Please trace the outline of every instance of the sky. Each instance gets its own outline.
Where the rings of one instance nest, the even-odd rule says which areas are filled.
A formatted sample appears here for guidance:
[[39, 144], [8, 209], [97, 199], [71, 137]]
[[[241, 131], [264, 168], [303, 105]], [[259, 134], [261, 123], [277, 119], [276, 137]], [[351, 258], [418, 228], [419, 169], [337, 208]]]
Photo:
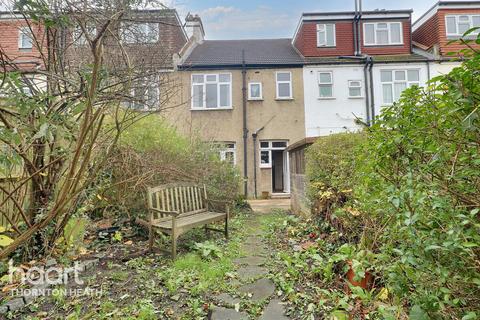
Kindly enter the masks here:
[[[242, 39], [265, 38], [291, 38], [294, 33], [302, 12], [337, 11], [353, 11], [355, 0], [350, 0], [166, 0], [165, 4], [178, 10], [183, 19], [188, 12], [199, 14], [203, 21], [207, 39]], [[420, 17], [424, 12], [434, 5], [437, 0], [404, 0], [400, 1], [386, 0], [363, 0], [363, 6], [364, 10], [383, 9], [414, 9], [413, 19]]]

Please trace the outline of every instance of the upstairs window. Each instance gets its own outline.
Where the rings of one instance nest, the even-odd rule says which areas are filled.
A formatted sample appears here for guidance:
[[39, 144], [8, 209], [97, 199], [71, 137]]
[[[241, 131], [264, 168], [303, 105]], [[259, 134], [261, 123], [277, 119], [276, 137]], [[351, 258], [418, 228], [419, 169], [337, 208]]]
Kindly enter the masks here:
[[400, 22], [381, 22], [377, 23], [363, 23], [364, 33], [364, 45], [368, 46], [383, 45], [399, 45], [403, 44], [402, 23]]
[[157, 76], [150, 76], [139, 81], [133, 86], [132, 91], [131, 103], [130, 105], [132, 109], [139, 110], [143, 110], [145, 111], [154, 109], [158, 107], [160, 98], [159, 80]]
[[250, 83], [249, 84], [248, 99], [251, 100], [262, 100], [263, 98], [262, 87], [262, 83], [258, 82], [252, 82]]
[[18, 43], [19, 49], [32, 49], [33, 45], [33, 42], [31, 32], [29, 28], [30, 27], [21, 27], [19, 31], [19, 39]]
[[360, 80], [349, 80], [348, 82], [349, 98], [361, 98], [362, 96], [362, 81]]
[[317, 24], [317, 46], [320, 47], [334, 47], [335, 45], [335, 24]]
[[332, 98], [333, 96], [333, 73], [331, 72], [319, 72], [318, 76], [319, 84], [319, 97], [322, 98]]
[[[467, 31], [471, 29], [476, 27], [480, 27], [480, 15], [448, 15], [445, 17], [446, 21], [446, 32], [447, 36], [460, 37]], [[475, 35], [479, 33], [479, 30], [475, 30], [471, 35]]]
[[276, 98], [280, 100], [285, 99], [293, 99], [292, 90], [291, 72], [277, 72], [276, 75]]
[[122, 38], [123, 42], [128, 44], [141, 43], [155, 43], [159, 41], [159, 23], [123, 23], [122, 32]]
[[381, 78], [383, 98], [383, 104], [391, 104], [396, 101], [398, 101], [402, 93], [405, 89], [414, 85], [420, 86], [419, 71], [420, 70], [415, 69], [411, 70], [381, 70]]
[[[84, 33], [82, 28], [80, 26], [76, 26], [76, 27], [73, 32], [73, 40], [74, 44], [78, 46], [82, 46], [86, 45], [87, 41], [87, 38]], [[95, 26], [93, 25], [87, 25], [86, 30], [90, 39], [94, 39], [96, 36], [97, 31]]]
[[223, 73], [219, 74], [192, 74], [192, 103], [191, 105], [192, 109], [225, 109], [232, 108], [231, 93], [232, 88], [231, 73]]

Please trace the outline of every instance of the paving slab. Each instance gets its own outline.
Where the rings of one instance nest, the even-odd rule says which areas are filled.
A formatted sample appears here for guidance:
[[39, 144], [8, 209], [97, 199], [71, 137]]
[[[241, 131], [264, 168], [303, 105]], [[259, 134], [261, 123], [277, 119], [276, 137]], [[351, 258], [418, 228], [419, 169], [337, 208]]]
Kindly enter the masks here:
[[253, 265], [254, 266], [247, 266], [241, 267], [237, 270], [238, 278], [242, 281], [246, 281], [251, 279], [255, 279], [268, 274], [268, 270], [262, 267]]
[[259, 302], [268, 298], [273, 294], [275, 290], [275, 286], [272, 280], [266, 278], [262, 278], [253, 283], [245, 285], [239, 288], [239, 292], [245, 294], [252, 294], [251, 300], [255, 302]]
[[241, 300], [237, 298], [235, 298], [230, 295], [226, 293], [222, 293], [214, 297], [214, 299], [227, 305], [233, 306], [236, 304], [241, 302]]
[[226, 308], [215, 306], [213, 309], [211, 320], [238, 320], [249, 319], [248, 315], [244, 312], [238, 312], [233, 309]]
[[263, 256], [267, 254], [267, 250], [264, 244], [253, 244], [243, 243], [241, 247], [241, 251], [245, 253], [246, 256]]
[[234, 264], [239, 265], [256, 266], [260, 266], [265, 264], [266, 260], [266, 258], [261, 256], [246, 256], [248, 257], [243, 257], [235, 259], [234, 260]]
[[290, 319], [285, 315], [285, 308], [281, 301], [277, 299], [273, 299], [268, 304], [259, 320], [286, 320]]

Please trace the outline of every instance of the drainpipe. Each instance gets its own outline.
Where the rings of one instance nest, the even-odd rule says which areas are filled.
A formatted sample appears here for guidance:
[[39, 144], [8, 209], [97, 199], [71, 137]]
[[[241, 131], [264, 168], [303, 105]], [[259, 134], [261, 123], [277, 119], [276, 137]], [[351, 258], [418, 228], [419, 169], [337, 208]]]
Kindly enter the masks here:
[[368, 72], [369, 70], [370, 84], [370, 94], [371, 94], [370, 98], [371, 114], [370, 112], [371, 119], [371, 123], [374, 124], [375, 122], [375, 109], [374, 92], [373, 73], [372, 68], [373, 70], [374, 61], [372, 57], [368, 56], [367, 59], [369, 65]]
[[247, 99], [246, 76], [247, 71], [246, 68], [245, 54], [245, 50], [242, 50], [242, 100], [243, 122], [243, 142], [244, 160], [243, 158], [244, 164], [244, 193], [245, 197], [248, 197], [248, 174], [247, 151], [248, 145], [247, 147], [248, 138], [247, 115]]
[[358, 17], [356, 22], [357, 26], [356, 28], [357, 32], [357, 37], [356, 35], [357, 41], [357, 55], [360, 56], [361, 56], [362, 52], [361, 41], [361, 27], [362, 9], [362, 0], [358, 0]]
[[369, 127], [371, 125], [370, 116], [369, 92], [368, 79], [368, 72], [369, 62], [368, 57], [365, 61], [365, 64], [363, 69], [364, 73], [364, 81], [365, 97], [366, 117], [366, 122]]
[[355, 12], [353, 22], [353, 32], [354, 50], [354, 54], [355, 56], [358, 55], [358, 46], [357, 35], [357, 31], [358, 7], [358, 0], [355, 0]]
[[254, 147], [254, 190], [254, 194], [256, 200], [258, 198], [257, 183], [257, 140], [259, 132], [263, 130], [265, 128], [263, 127], [254, 132], [252, 135]]

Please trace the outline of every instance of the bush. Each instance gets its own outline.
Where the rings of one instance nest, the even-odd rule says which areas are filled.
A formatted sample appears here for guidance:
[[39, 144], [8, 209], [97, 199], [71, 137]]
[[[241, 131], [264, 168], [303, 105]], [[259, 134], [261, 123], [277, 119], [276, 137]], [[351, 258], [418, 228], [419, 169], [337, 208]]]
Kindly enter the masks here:
[[332, 215], [336, 209], [343, 206], [352, 196], [352, 191], [354, 184], [353, 178], [357, 165], [356, 155], [355, 151], [365, 138], [363, 133], [342, 133], [318, 138], [314, 144], [307, 149], [306, 156], [306, 173], [309, 184], [307, 189], [308, 197], [312, 204], [312, 211], [315, 215], [324, 217], [337, 227], [342, 228], [347, 227], [347, 223], [339, 221], [338, 217]]
[[151, 116], [143, 119], [130, 128], [122, 135], [116, 155], [112, 158], [109, 170], [103, 174], [110, 182], [99, 198], [108, 200], [108, 205], [113, 205], [130, 216], [145, 212], [146, 198], [146, 188], [172, 182], [191, 182], [207, 185], [207, 191], [211, 197], [224, 200], [234, 200], [237, 196], [240, 184], [240, 176], [237, 169], [228, 163], [220, 161], [217, 148], [213, 144], [205, 143], [195, 138], [183, 137], [170, 126], [157, 117]]

